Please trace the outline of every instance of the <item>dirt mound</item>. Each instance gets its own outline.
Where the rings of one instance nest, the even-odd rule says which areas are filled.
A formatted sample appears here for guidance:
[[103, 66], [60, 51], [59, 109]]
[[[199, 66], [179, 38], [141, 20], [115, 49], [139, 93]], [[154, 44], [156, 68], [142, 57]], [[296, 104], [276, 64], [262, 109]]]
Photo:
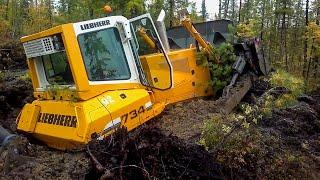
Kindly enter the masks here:
[[[282, 135], [289, 136], [303, 137], [307, 136], [311, 136], [315, 134], [320, 133], [320, 125], [319, 114], [310, 105], [304, 102], [299, 102], [299, 104], [287, 108], [279, 111], [280, 110], [275, 110], [271, 118], [264, 121], [265, 125], [274, 127], [274, 129], [281, 131]], [[277, 121], [273, 121], [276, 120], [277, 118]]]
[[154, 121], [155, 125], [161, 129], [167, 135], [171, 134], [180, 138], [192, 144], [197, 143], [200, 137], [204, 123], [207, 120], [211, 118], [214, 113], [228, 114], [234, 109], [235, 109], [248, 90], [249, 90], [252, 84], [252, 77], [247, 74], [242, 76], [236, 84], [236, 85], [231, 88], [227, 96], [221, 96], [218, 100], [208, 99], [203, 99], [189, 100], [185, 102], [178, 103], [169, 107]]
[[[279, 109], [274, 107], [271, 115], [265, 117], [255, 126], [253, 126], [253, 132], [245, 138], [250, 139], [242, 148], [252, 148], [249, 154], [245, 151], [239, 153], [246, 152], [244, 158], [243, 165], [238, 168], [257, 177], [264, 177], [268, 179], [290, 179], [294, 178], [299, 179], [319, 179], [320, 175], [320, 90], [312, 92], [307, 95], [301, 95], [298, 99], [299, 102], [286, 108]], [[253, 102], [266, 91], [271, 88], [266, 80], [256, 81], [255, 89], [251, 90], [246, 99], [247, 102]], [[230, 159], [239, 157], [237, 153], [234, 157], [230, 156], [231, 153], [222, 152], [222, 156], [229, 156]], [[230, 160], [230, 164], [235, 163]]]
[[209, 119], [213, 113], [217, 111], [217, 104], [212, 100], [208, 100], [198, 99], [187, 102], [178, 103], [166, 109], [161, 116], [156, 118], [154, 122], [155, 126], [159, 127], [166, 135], [171, 135], [176, 136], [190, 143], [195, 143], [199, 138], [201, 134], [201, 129], [205, 120]]
[[262, 136], [260, 151], [265, 153], [263, 164], [256, 165], [265, 168], [265, 176], [271, 178], [285, 178], [294, 177], [296, 178], [319, 179], [320, 175], [320, 117], [319, 100], [317, 100], [317, 104], [312, 105], [305, 102], [300, 102], [293, 106], [280, 110], [274, 110], [274, 111], [271, 117], [263, 119], [260, 129]]
[[203, 147], [195, 145], [191, 146], [176, 137], [164, 135], [158, 128], [146, 127], [137, 130], [130, 135], [127, 135], [123, 130], [118, 132], [112, 137], [110, 137], [102, 141], [97, 141], [90, 145], [90, 150], [94, 156], [104, 168], [99, 167], [100, 171], [91, 173], [107, 179], [159, 179], [209, 179], [222, 177], [222, 169], [219, 164], [215, 163], [211, 156]]
[[[90, 160], [86, 155], [85, 151], [75, 152], [64, 152], [50, 149], [45, 146], [30, 143], [26, 138], [19, 136], [20, 137], [6, 147], [1, 147], [0, 152], [0, 175], [1, 179], [44, 179], [46, 178], [53, 179], [57, 178], [62, 179], [84, 179], [86, 174], [89, 172], [90, 164]], [[0, 81], [0, 125], [14, 133], [16, 130], [16, 125], [15, 120], [21, 109], [26, 103], [33, 101], [33, 91], [31, 82], [28, 76], [27, 71], [23, 70], [17, 70], [2, 71]]]
[[2, 44], [0, 47], [0, 70], [6, 70], [11, 69], [9, 70], [20, 69], [26, 69], [27, 67], [26, 59], [22, 45], [18, 42], [11, 42], [13, 43]]
[[27, 75], [27, 71], [20, 70], [22, 71], [4, 71], [0, 73], [1, 76], [0, 81], [0, 124], [4, 127], [12, 131], [12, 132], [16, 130], [15, 123], [15, 119], [23, 106], [27, 103], [33, 102], [33, 91], [31, 82]]
[[0, 152], [0, 175], [1, 179], [47, 179], [45, 178], [53, 179], [57, 178], [62, 179], [83, 179], [89, 170], [90, 164], [89, 160], [84, 152], [68, 152], [68, 153], [60, 151], [52, 150], [44, 146], [42, 146], [31, 144], [29, 142], [26, 138], [20, 137], [7, 146], [1, 147]]

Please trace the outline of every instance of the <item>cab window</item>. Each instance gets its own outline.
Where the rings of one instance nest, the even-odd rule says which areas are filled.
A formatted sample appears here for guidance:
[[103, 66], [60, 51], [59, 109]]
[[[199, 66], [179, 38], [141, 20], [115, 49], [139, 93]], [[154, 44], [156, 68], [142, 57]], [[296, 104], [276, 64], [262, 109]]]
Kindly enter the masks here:
[[89, 80], [92, 81], [100, 81], [121, 80], [125, 80], [130, 79], [131, 76], [125, 53], [123, 47], [119, 32], [116, 28], [109, 28], [107, 29], [81, 34], [78, 37], [79, 44]]
[[[157, 43], [158, 39], [155, 30], [151, 21], [149, 18], [144, 18], [138, 21], [135, 21], [131, 23], [131, 30], [134, 32], [137, 39], [137, 42], [139, 46], [138, 48], [138, 52], [140, 56], [153, 54], [154, 53], [158, 53], [158, 51], [160, 47], [156, 48], [153, 48], [147, 43], [139, 32], [142, 28], [145, 32], [147, 37], [148, 36], [154, 43]], [[156, 44], [157, 47], [160, 44]]]
[[160, 40], [159, 36], [151, 18], [150, 14], [147, 14], [131, 19], [130, 18], [131, 29], [134, 39], [131, 43], [134, 49], [134, 54], [138, 54], [142, 70], [140, 72], [144, 72], [145, 78], [143, 81], [147, 81], [148, 86], [161, 90], [166, 90], [171, 88], [173, 84], [172, 79], [172, 68], [171, 64]]
[[70, 68], [68, 63], [67, 58], [65, 51], [63, 51], [56, 53], [42, 56], [37, 58], [40, 58], [43, 64], [47, 81], [52, 85], [67, 85], [74, 84], [74, 82]]

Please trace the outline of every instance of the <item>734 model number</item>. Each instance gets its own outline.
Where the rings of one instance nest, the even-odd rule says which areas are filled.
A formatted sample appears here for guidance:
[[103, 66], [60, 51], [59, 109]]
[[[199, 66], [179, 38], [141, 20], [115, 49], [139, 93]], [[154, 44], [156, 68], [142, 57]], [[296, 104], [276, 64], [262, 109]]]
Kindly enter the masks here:
[[123, 123], [126, 123], [128, 119], [133, 119], [137, 118], [139, 114], [141, 114], [145, 112], [145, 109], [143, 105], [141, 106], [137, 109], [135, 109], [131, 111], [130, 112], [125, 114], [121, 116], [121, 120], [125, 122]]

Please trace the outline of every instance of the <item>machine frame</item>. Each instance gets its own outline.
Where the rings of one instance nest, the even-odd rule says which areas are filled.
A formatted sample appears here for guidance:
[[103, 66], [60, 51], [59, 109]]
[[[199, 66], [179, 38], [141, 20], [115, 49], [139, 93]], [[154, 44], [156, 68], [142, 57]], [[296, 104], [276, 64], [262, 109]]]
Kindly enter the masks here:
[[[132, 33], [130, 23], [137, 21], [144, 18], [149, 18], [153, 27], [155, 26], [149, 14], [140, 16], [129, 21], [125, 17], [119, 16], [108, 17], [71, 24], [61, 25], [20, 39], [24, 44], [44, 38], [59, 34], [61, 35], [67, 58], [75, 85], [68, 85], [42, 86], [40, 81], [44, 76], [39, 73], [39, 68], [35, 58], [27, 54], [29, 67], [36, 100], [30, 104], [25, 105], [17, 120], [19, 131], [30, 135], [44, 142], [49, 146], [59, 149], [72, 149], [86, 144], [93, 138], [101, 138], [113, 132], [118, 126], [125, 126], [129, 131], [137, 127], [161, 113], [167, 105], [196, 97], [209, 96], [214, 95], [209, 83], [211, 79], [208, 67], [196, 65], [196, 48], [192, 47], [169, 52], [165, 51], [156, 30], [156, 38], [159, 42], [158, 52], [137, 56], [138, 54], [134, 49], [138, 40]], [[117, 26], [120, 33], [121, 39], [130, 68], [131, 76], [129, 80], [90, 82], [87, 73], [78, 40], [78, 35]]]

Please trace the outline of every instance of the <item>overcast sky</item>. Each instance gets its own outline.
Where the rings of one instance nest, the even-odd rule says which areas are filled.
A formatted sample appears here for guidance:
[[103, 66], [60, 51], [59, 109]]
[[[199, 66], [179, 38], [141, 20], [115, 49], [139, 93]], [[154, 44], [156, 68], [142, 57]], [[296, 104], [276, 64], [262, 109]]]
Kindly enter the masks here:
[[[219, 7], [219, 1], [217, 0], [206, 0], [206, 4], [207, 10], [209, 14], [209, 17], [212, 18], [214, 17], [215, 13], [218, 13]], [[199, 13], [201, 10], [201, 8], [202, 0], [191, 0], [192, 2], [196, 2], [196, 5]]]

